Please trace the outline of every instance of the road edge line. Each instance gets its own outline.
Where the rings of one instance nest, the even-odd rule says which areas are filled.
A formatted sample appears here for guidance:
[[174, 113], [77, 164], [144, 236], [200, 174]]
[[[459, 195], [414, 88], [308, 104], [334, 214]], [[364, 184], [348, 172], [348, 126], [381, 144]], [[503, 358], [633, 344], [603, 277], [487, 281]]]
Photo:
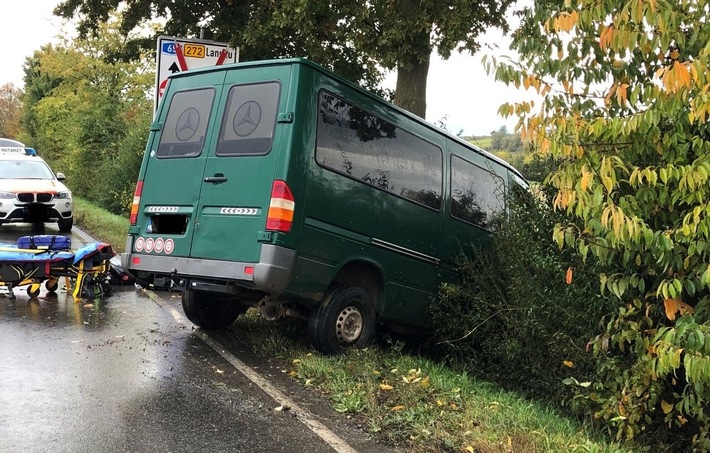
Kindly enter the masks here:
[[[290, 408], [290, 412], [294, 413], [302, 423], [337, 452], [342, 453], [359, 453], [354, 449], [348, 443], [316, 419], [312, 413], [301, 407], [293, 400], [287, 396], [268, 380], [224, 348], [219, 342], [211, 338], [206, 333], [195, 329], [194, 333], [208, 346], [229, 363], [238, 371], [263, 391], [281, 406]], [[143, 288], [143, 292], [154, 302], [170, 313], [177, 322], [184, 325], [191, 324], [184, 315], [174, 308], [161, 300], [159, 296], [149, 289]]]

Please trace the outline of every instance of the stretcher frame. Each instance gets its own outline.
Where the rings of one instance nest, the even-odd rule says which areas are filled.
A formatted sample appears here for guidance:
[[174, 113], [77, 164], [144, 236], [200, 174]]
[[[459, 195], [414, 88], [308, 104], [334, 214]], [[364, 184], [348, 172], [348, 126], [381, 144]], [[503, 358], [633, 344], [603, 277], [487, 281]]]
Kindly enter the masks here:
[[76, 302], [82, 299], [92, 299], [98, 295], [107, 294], [112, 290], [108, 282], [110, 267], [109, 259], [115, 255], [110, 245], [102, 242], [88, 244], [75, 251], [38, 250], [34, 249], [20, 249], [13, 245], [0, 244], [0, 289], [7, 291], [10, 298], [15, 298], [13, 288], [27, 286], [27, 293], [30, 298], [38, 297], [43, 282], [48, 292], [55, 292], [58, 288], [59, 279], [65, 277], [67, 290], [72, 289], [72, 294]]

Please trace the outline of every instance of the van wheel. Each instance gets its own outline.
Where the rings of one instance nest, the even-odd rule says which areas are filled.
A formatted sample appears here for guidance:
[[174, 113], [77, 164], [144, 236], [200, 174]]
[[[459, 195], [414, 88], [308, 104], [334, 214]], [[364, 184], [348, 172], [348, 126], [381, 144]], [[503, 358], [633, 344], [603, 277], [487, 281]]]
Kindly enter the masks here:
[[189, 290], [182, 291], [182, 303], [183, 309], [188, 319], [194, 324], [205, 329], [211, 330], [216, 329], [223, 329], [229, 326], [236, 320], [238, 316], [244, 312], [244, 308], [232, 297], [225, 294], [209, 292]]
[[339, 286], [327, 293], [320, 306], [311, 313], [308, 328], [310, 341], [313, 347], [324, 354], [336, 354], [351, 348], [364, 348], [371, 344], [374, 339], [376, 331], [376, 317], [371, 297], [364, 289], [354, 286]]

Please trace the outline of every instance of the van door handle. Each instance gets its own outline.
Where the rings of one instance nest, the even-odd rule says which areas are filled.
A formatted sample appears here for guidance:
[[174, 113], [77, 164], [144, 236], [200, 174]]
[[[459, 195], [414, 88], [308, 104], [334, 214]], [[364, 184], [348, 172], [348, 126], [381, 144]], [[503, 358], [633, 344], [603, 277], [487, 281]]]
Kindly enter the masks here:
[[205, 183], [210, 183], [217, 184], [225, 182], [229, 179], [223, 175], [224, 174], [218, 173], [213, 176], [209, 177], [205, 177], [204, 180]]

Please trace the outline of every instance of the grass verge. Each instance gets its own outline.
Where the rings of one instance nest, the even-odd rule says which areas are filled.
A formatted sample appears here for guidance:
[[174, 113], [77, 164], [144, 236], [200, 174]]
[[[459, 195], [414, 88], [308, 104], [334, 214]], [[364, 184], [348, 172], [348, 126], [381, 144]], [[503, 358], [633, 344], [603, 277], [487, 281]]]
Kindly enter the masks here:
[[405, 351], [404, 343], [383, 338], [382, 344], [363, 350], [355, 350], [340, 356], [323, 356], [313, 351], [308, 344], [305, 323], [297, 320], [287, 320], [276, 324], [261, 319], [251, 309], [246, 316], [240, 317], [232, 328], [262, 356], [277, 358], [281, 369], [303, 385], [327, 396], [332, 407], [357, 422], [364, 429], [389, 444], [410, 452], [475, 452], [480, 453], [507, 452], [627, 452], [631, 450], [610, 441], [591, 428], [591, 424], [567, 417], [554, 408], [522, 397], [464, 373], [456, 372], [441, 363]]
[[[293, 319], [275, 323], [263, 320], [251, 309], [246, 315], [239, 318], [231, 328], [259, 354], [277, 361], [283, 371], [306, 387], [328, 398], [333, 408], [358, 423], [365, 430], [389, 444], [413, 453], [432, 452], [510, 453], [515, 452], [614, 453], [632, 451], [605, 439], [591, 428], [589, 424], [568, 418], [554, 408], [524, 398], [466, 374], [455, 372], [441, 363], [406, 352], [403, 343], [385, 339], [379, 345], [338, 356], [324, 356], [313, 352], [308, 343], [305, 322]], [[127, 218], [109, 213], [82, 199], [75, 199], [75, 223], [94, 237], [111, 244], [116, 252], [123, 252], [128, 226]]]
[[98, 240], [111, 244], [113, 251], [119, 253], [124, 251], [129, 224], [128, 218], [113, 214], [92, 204], [88, 201], [80, 198], [74, 198], [74, 223], [80, 228], [85, 231]]

